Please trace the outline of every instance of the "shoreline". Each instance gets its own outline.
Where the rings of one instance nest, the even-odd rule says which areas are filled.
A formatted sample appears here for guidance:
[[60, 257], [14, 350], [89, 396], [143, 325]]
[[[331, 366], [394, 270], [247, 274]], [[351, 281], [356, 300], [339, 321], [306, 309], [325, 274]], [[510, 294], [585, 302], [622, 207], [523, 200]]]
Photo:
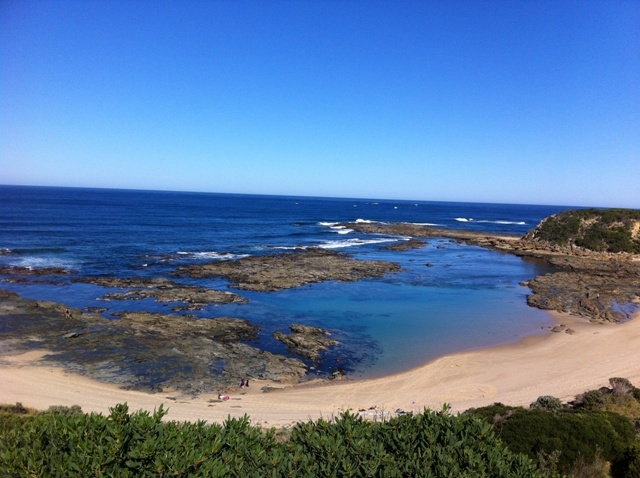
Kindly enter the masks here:
[[[161, 405], [169, 411], [166, 420], [223, 422], [229, 417], [249, 416], [253, 424], [267, 428], [290, 426], [297, 422], [323, 418], [328, 419], [348, 410], [372, 417], [401, 410], [408, 412], [421, 412], [424, 408], [439, 409], [447, 402], [454, 413], [499, 402], [509, 405], [527, 406], [542, 395], [552, 395], [566, 402], [581, 393], [607, 385], [610, 377], [623, 377], [638, 385], [640, 378], [640, 312], [636, 312], [631, 320], [624, 323], [596, 324], [585, 318], [556, 312], [549, 312], [557, 324], [562, 323], [574, 333], [552, 332], [530, 336], [513, 343], [447, 355], [407, 371], [375, 379], [327, 381], [288, 385], [262, 380], [252, 380], [248, 388], [229, 389], [230, 400], [222, 401], [215, 395], [184, 396], [170, 390], [155, 394], [126, 390], [66, 371], [62, 368], [38, 365], [38, 359], [48, 352], [42, 350], [0, 357], [0, 403], [21, 403], [25, 406], [45, 410], [52, 405], [80, 405], [83, 411], [108, 414], [109, 408], [126, 401], [131, 411], [142, 409], [152, 411]], [[271, 387], [272, 391], [262, 392], [262, 387]]]

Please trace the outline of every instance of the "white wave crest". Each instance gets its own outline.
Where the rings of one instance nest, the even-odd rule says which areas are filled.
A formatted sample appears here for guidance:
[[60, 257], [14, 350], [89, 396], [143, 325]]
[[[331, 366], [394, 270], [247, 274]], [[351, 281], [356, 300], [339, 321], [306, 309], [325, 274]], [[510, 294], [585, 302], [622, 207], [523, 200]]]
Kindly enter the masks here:
[[232, 260], [241, 258], [249, 256], [245, 254], [221, 253], [212, 251], [197, 252], [187, 251], [178, 251], [177, 254], [181, 256], [185, 256], [188, 258], [198, 260], [206, 259], [209, 260]]
[[347, 234], [353, 232], [353, 230], [346, 227], [347, 226], [343, 226], [339, 225], [341, 226], [334, 226], [329, 229], [331, 229], [335, 232], [339, 234]]
[[476, 220], [472, 218], [455, 218], [456, 221], [463, 222], [489, 223], [493, 224], [510, 225], [526, 225], [526, 222], [522, 221], [518, 221], [496, 220]]
[[399, 240], [396, 238], [383, 238], [367, 239], [365, 240], [357, 238], [348, 239], [339, 241], [329, 241], [317, 247], [325, 249], [334, 249], [375, 244], [390, 242], [396, 242]]
[[355, 223], [374, 224], [388, 224], [387, 222], [381, 221], [371, 220], [367, 219], [363, 219], [359, 218], [354, 221]]
[[60, 268], [68, 270], [72, 270], [77, 268], [77, 263], [72, 261], [66, 260], [60, 258], [31, 256], [29, 257], [22, 257], [14, 261], [11, 261], [10, 265], [30, 269], [55, 268]]
[[439, 226], [441, 225], [435, 223], [431, 223], [423, 222], [425, 223], [419, 222], [406, 222], [405, 224], [420, 226]]
[[342, 225], [338, 222], [321, 222], [318, 224], [323, 226], [328, 227], [333, 231], [337, 233], [342, 235], [351, 233], [353, 230], [346, 227], [346, 226]]

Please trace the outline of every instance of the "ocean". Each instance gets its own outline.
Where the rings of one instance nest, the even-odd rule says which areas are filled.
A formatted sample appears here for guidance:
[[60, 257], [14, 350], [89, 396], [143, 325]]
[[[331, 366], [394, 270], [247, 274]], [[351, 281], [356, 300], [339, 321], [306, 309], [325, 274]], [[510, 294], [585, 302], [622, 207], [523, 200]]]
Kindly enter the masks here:
[[[563, 206], [491, 204], [370, 199], [326, 198], [46, 187], [0, 186], [0, 265], [34, 268], [62, 267], [71, 274], [32, 278], [24, 282], [9, 282], [6, 275], [0, 275], [0, 288], [11, 290], [26, 298], [56, 301], [75, 308], [106, 307], [105, 317], [117, 320], [117, 312], [142, 310], [172, 314], [170, 306], [150, 299], [134, 301], [99, 300], [109, 289], [72, 280], [85, 277], [168, 278], [177, 282], [236, 292], [249, 300], [246, 304], [211, 305], [200, 311], [184, 312], [206, 318], [225, 316], [244, 318], [261, 327], [257, 345], [272, 352], [290, 355], [285, 346], [271, 337], [275, 330], [287, 331], [291, 323], [302, 323], [327, 328], [340, 343], [314, 371], [322, 377], [339, 366], [352, 378], [370, 378], [409, 369], [448, 353], [517, 341], [526, 336], [541, 333], [552, 322], [546, 313], [526, 306], [527, 289], [519, 284], [549, 270], [544, 266], [505, 254], [438, 238], [427, 239], [427, 247], [401, 252], [381, 249], [406, 238], [388, 235], [365, 235], [338, 227], [336, 223], [359, 221], [405, 222], [486, 232], [524, 234], [547, 216], [570, 208]], [[174, 278], [178, 266], [284, 252], [316, 246], [343, 252], [357, 259], [379, 259], [401, 263], [404, 272], [351, 283], [328, 282], [276, 292], [234, 291], [224, 279]]]

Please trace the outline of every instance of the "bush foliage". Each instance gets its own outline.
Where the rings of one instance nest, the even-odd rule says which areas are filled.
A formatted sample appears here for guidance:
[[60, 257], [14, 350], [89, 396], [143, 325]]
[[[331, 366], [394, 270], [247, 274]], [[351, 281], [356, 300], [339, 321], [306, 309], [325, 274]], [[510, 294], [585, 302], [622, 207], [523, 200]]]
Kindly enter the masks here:
[[640, 448], [633, 422], [628, 418], [613, 412], [599, 411], [574, 410], [566, 408], [549, 411], [539, 407], [527, 409], [496, 404], [467, 412], [481, 418], [494, 425], [497, 433], [511, 451], [518, 453], [523, 453], [538, 461], [542, 469], [549, 468], [548, 460], [552, 461], [556, 470], [569, 475], [575, 473], [576, 469], [584, 469], [604, 462], [612, 464], [613, 476], [635, 476], [629, 472], [640, 463]]
[[403, 415], [377, 424], [347, 412], [336, 419], [296, 424], [287, 441], [278, 440], [274, 429], [264, 430], [251, 426], [248, 418], [229, 419], [223, 424], [164, 422], [165, 411], [161, 408], [152, 414], [142, 411], [130, 413], [125, 403], [112, 408], [108, 418], [98, 414], [48, 412], [19, 423], [13, 428], [4, 432], [0, 440], [0, 470], [10, 477], [35, 476], [59, 477], [114, 476], [124, 477], [165, 476], [249, 477], [384, 476], [394, 477], [415, 476], [450, 477], [481, 476], [503, 477], [520, 476], [542, 476], [531, 459], [509, 451], [497, 437], [489, 424], [470, 416], [452, 416], [445, 411]]
[[540, 396], [528, 409], [498, 404], [468, 411], [461, 415], [451, 415], [446, 407], [440, 412], [426, 410], [419, 414], [405, 414], [379, 422], [372, 422], [348, 412], [336, 418], [299, 423], [285, 432], [253, 427], [248, 417], [229, 419], [222, 424], [184, 423], [162, 420], [167, 414], [162, 407], [151, 414], [145, 411], [130, 413], [126, 403], [111, 408], [109, 416], [82, 413], [79, 407], [51, 407], [43, 414], [26, 409], [20, 404], [0, 406], [0, 477], [74, 477], [97, 476], [142, 477], [218, 476], [233, 477], [342, 477], [357, 476], [386, 477], [424, 476], [431, 477], [601, 477], [640, 477], [640, 442], [634, 424], [640, 423], [640, 391], [627, 378], [610, 378], [610, 388], [605, 387], [578, 395], [575, 401], [565, 404], [553, 396]]
[[622, 209], [607, 209], [603, 210], [591, 209], [579, 209], [566, 211], [546, 218], [539, 226], [525, 237], [539, 239], [561, 245], [574, 245], [595, 251], [608, 252], [621, 252], [640, 253], [640, 238], [637, 233], [637, 225], [640, 220], [640, 210]]

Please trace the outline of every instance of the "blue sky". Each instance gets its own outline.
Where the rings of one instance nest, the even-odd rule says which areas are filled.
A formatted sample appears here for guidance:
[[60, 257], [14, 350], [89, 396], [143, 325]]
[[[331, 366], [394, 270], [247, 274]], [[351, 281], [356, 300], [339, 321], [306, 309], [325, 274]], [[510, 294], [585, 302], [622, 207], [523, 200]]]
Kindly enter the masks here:
[[3, 0], [0, 4], [0, 184], [49, 185], [369, 198], [640, 207], [640, 1], [503, 1], [299, 0], [231, 1]]

